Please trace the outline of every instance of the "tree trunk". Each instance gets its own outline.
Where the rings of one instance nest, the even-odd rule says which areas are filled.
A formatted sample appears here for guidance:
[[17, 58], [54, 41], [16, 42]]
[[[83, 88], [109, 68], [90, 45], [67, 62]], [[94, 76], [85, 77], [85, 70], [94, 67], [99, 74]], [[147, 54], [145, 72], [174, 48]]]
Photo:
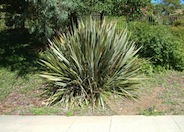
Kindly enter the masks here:
[[103, 10], [100, 14], [100, 21], [101, 25], [102, 25], [104, 18], [104, 12]]
[[72, 34], [74, 31], [74, 27], [78, 28], [78, 19], [77, 12], [72, 12], [69, 18], [69, 22], [70, 20], [69, 25], [69, 29]]

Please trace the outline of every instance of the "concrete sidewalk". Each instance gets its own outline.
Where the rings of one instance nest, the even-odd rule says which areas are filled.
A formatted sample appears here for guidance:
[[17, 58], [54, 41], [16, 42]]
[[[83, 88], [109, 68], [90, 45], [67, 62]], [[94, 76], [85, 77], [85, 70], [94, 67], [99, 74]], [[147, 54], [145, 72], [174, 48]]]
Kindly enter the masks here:
[[184, 132], [184, 116], [74, 116], [70, 117], [60, 116], [9, 116], [1, 115], [0, 118], [0, 132]]

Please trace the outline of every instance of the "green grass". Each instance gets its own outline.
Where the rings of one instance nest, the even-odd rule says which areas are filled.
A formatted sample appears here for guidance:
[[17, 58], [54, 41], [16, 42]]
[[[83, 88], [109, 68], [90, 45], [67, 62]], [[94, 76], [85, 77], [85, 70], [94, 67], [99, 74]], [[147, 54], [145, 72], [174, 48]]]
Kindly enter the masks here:
[[0, 70], [0, 100], [4, 99], [8, 94], [15, 90], [16, 90], [14, 86], [14, 84], [15, 84], [17, 80], [16, 79], [16, 73], [12, 72], [9, 71], [3, 68], [1, 69]]
[[36, 108], [32, 107], [31, 109], [30, 107], [31, 114], [36, 115], [53, 115], [58, 114], [62, 111], [61, 108], [57, 107], [46, 107]]
[[[152, 87], [157, 87], [172, 88], [179, 88], [181, 90], [183, 89], [181, 88], [183, 84], [182, 83], [181, 81], [184, 79], [184, 72], [183, 72], [168, 70], [169, 71], [165, 71], [157, 73], [152, 73], [152, 75], [146, 76], [147, 80], [142, 82], [143, 87], [154, 88]], [[179, 78], [180, 80], [177, 79]]]
[[7, 69], [3, 68], [0, 68], [0, 101], [6, 98], [6, 96], [10, 94], [12, 92], [18, 92], [22, 94], [26, 94], [32, 92], [32, 91], [40, 88], [43, 82], [41, 78], [37, 75], [39, 74], [28, 74], [25, 76], [18, 76], [17, 72], [15, 71], [11, 71]]

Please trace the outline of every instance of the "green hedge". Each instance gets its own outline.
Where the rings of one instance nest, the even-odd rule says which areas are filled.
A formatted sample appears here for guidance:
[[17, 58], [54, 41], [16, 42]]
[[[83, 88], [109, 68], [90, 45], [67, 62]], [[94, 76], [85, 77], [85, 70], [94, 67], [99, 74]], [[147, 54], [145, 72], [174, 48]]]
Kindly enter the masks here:
[[152, 63], [156, 66], [160, 66], [166, 69], [184, 70], [184, 50], [183, 41], [184, 43], [182, 36], [176, 34], [180, 34], [180, 31], [173, 31], [169, 28], [167, 26], [161, 25], [152, 25], [145, 23], [138, 22], [134, 22], [129, 24], [129, 30], [131, 31], [133, 40], [136, 40], [136, 44], [139, 46], [143, 46], [139, 53], [141, 57], [145, 58], [149, 58]]

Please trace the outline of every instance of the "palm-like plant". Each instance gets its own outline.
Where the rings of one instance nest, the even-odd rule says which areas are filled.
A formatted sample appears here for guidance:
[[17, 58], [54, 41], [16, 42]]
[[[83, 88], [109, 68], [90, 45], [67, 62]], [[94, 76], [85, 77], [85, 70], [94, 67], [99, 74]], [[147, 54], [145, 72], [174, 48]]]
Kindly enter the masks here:
[[91, 104], [95, 106], [99, 104], [104, 107], [105, 102], [107, 97], [112, 94], [118, 95], [126, 97], [136, 97], [137, 89], [136, 87], [132, 87], [135, 83], [136, 76], [140, 66], [137, 62], [137, 53], [139, 49], [136, 49], [134, 42], [130, 42], [127, 34], [127, 30], [122, 31], [121, 33], [117, 33], [116, 26], [114, 23], [106, 24], [104, 20], [101, 26], [98, 22], [96, 22], [91, 19], [84, 22], [80, 21], [77, 29], [75, 27], [73, 33], [69, 33], [64, 35], [61, 35], [53, 40], [52, 43], [50, 40], [50, 48], [45, 54], [41, 62], [42, 66], [45, 67], [45, 71], [41, 72], [41, 77], [47, 79], [53, 86], [46, 89], [49, 94], [49, 104], [61, 103], [67, 106], [71, 106], [86, 104]]

